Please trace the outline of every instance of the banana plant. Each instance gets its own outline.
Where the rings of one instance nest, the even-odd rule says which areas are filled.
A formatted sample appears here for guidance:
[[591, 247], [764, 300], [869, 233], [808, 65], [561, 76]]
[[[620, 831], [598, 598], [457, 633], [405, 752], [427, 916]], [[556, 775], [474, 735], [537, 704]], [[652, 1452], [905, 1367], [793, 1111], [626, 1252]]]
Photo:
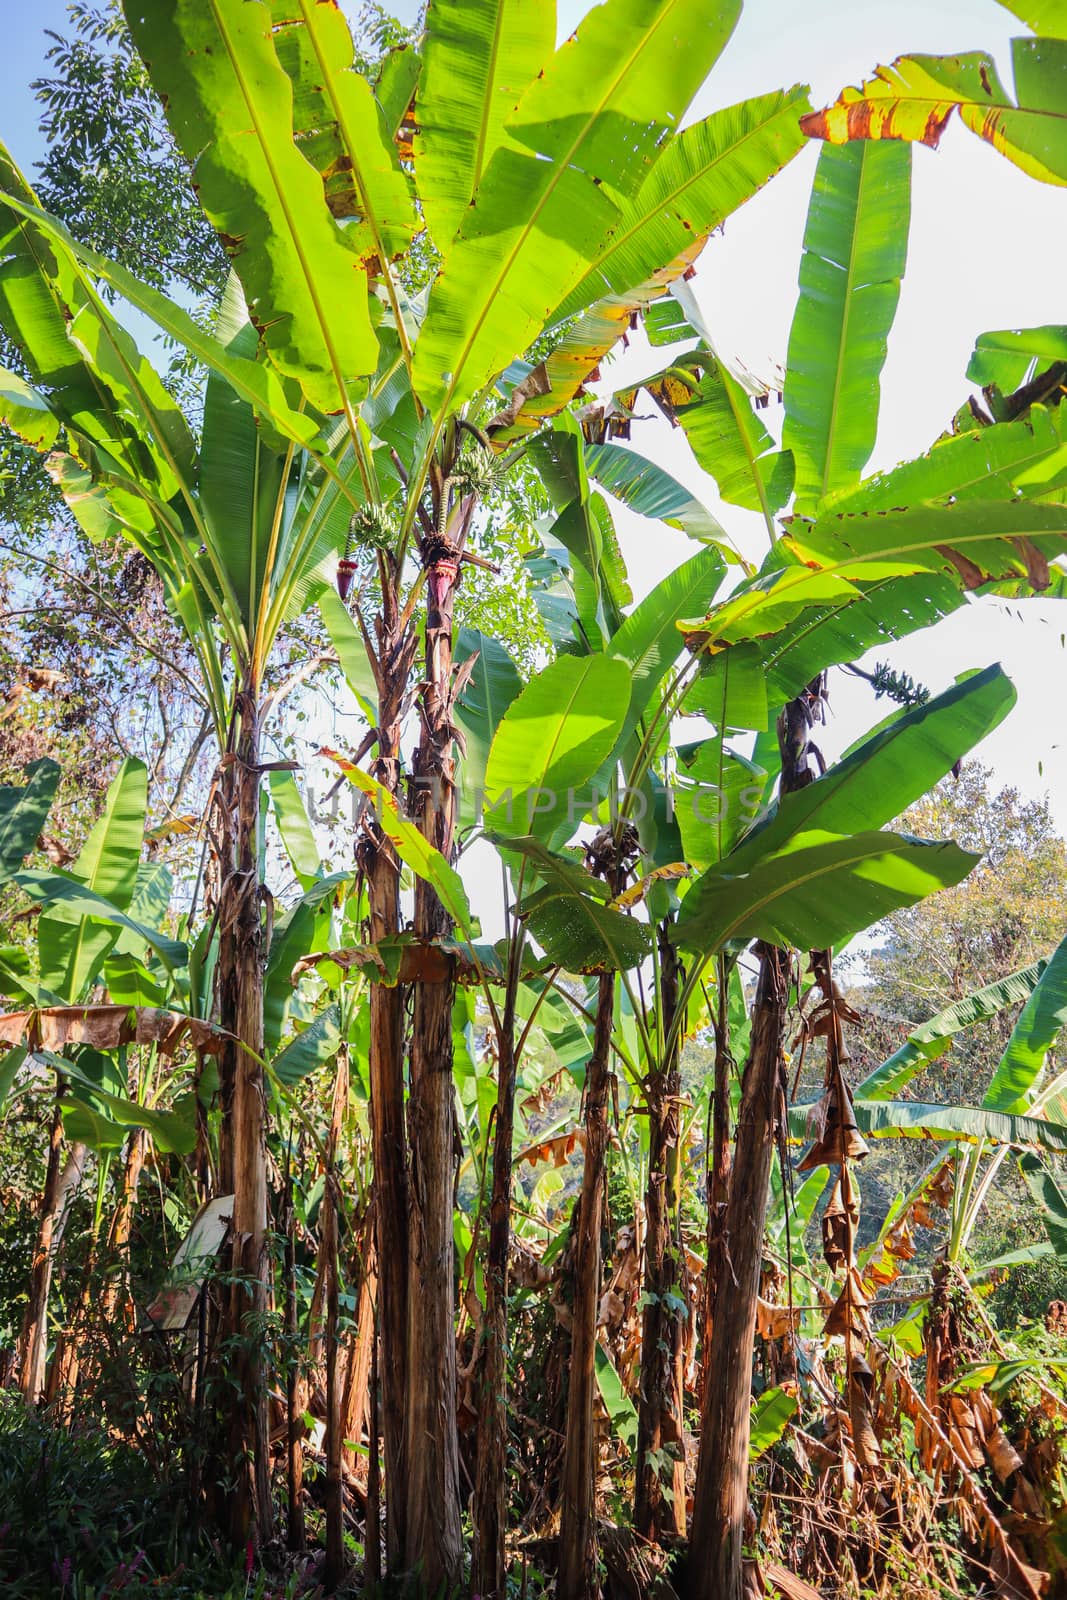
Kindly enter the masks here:
[[[507, 459], [508, 441], [569, 402], [639, 309], [688, 268], [713, 229], [796, 152], [802, 91], [764, 97], [674, 132], [737, 20], [736, 2], [708, 11], [698, 0], [608, 0], [556, 51], [554, 7], [434, 0], [419, 49], [373, 83], [354, 70], [352, 40], [338, 8], [299, 1], [270, 13], [229, 0], [207, 11], [185, 0], [129, 4], [127, 19], [242, 286], [256, 334], [200, 330], [180, 308], [64, 236], [16, 183], [5, 183], [9, 215], [40, 258], [73, 256], [75, 273], [104, 279], [206, 364], [222, 410], [244, 419], [255, 412], [263, 476], [277, 487], [263, 537], [232, 541], [264, 554], [239, 573], [214, 523], [239, 497], [200, 508], [190, 443], [139, 366], [152, 411], [153, 492], [141, 492], [138, 437], [98, 426], [67, 479], [72, 499], [121, 501], [122, 517], [174, 559], [174, 591], [201, 638], [221, 628], [234, 665], [235, 730], [222, 780], [236, 825], [233, 904], [220, 919], [246, 965], [219, 954], [224, 1019], [257, 1056], [261, 1042], [252, 973], [261, 943], [250, 840], [258, 802], [259, 691], [270, 642], [313, 571], [311, 532], [288, 535], [306, 483], [339, 554], [352, 515], [383, 599], [368, 640], [377, 683], [376, 776], [398, 792], [403, 712], [418, 642], [414, 610], [424, 593], [422, 730], [411, 774], [426, 834], [447, 858], [453, 849], [452, 605], [481, 490]], [[391, 1564], [420, 1565], [425, 1583], [457, 1578], [461, 1556], [453, 1397], [449, 1207], [451, 1179], [450, 988], [416, 983], [410, 1121], [417, 1183], [410, 1183], [403, 1137], [402, 994], [372, 990], [371, 1078], [381, 1229], [384, 1406]], [[255, 1072], [235, 1066], [235, 1177], [251, 1275], [262, 1278], [263, 1181]], [[365, 848], [373, 940], [397, 933], [396, 868], [380, 835]], [[33, 393], [11, 389], [11, 416], [48, 448], [57, 431], [41, 419], [70, 360], [64, 346], [58, 367], [30, 364]], [[415, 917], [420, 938], [447, 937], [450, 922], [433, 892], [419, 889]], [[70, 409], [51, 413], [65, 431], [94, 412], [93, 371]], [[530, 345], [553, 326], [564, 334], [544, 363], [522, 360]], [[240, 608], [268, 571], [278, 579], [264, 606]], [[263, 1465], [255, 1478], [260, 1533], [269, 1525]], [[200, 645], [221, 708], [225, 687], [207, 642]], [[248, 1371], [243, 1407], [254, 1412], [256, 1373]], [[416, 133], [405, 120], [414, 87]], [[432, 281], [415, 293], [427, 257]], [[266, 1457], [261, 1426], [253, 1459]]]

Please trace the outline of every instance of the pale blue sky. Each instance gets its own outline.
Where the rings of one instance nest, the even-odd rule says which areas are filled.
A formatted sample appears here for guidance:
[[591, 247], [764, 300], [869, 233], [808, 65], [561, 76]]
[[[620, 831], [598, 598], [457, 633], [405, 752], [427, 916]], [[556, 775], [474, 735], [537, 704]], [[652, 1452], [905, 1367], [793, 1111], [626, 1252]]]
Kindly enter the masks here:
[[[1061, 268], [1067, 236], [1067, 192], [1033, 182], [953, 122], [938, 152], [915, 151], [912, 225], [908, 267], [885, 373], [879, 437], [872, 466], [885, 466], [925, 449], [947, 424], [968, 391], [963, 376], [975, 335], [987, 329], [1067, 320]], [[1025, 29], [993, 0], [788, 0], [750, 0], [734, 36], [692, 111], [694, 116], [792, 82], [808, 82], [819, 104], [899, 53], [989, 50], [1010, 78], [1009, 40]], [[1042, 601], [1015, 608], [984, 602], [891, 652], [913, 675], [940, 689], [960, 670], [1000, 659], [1019, 686], [1020, 706], [981, 750], [1000, 778], [1034, 794], [1049, 790], [1060, 827], [1067, 831], [1067, 747], [1061, 739], [1067, 610]], [[704, 252], [695, 286], [720, 348], [758, 371], [785, 357], [808, 193], [817, 150], [813, 147], [736, 216]], [[29, 81], [44, 69], [45, 29], [66, 26], [63, 0], [2, 1], [7, 23], [0, 72], [0, 134], [28, 168], [41, 148]], [[692, 464], [677, 433], [653, 423], [632, 442], [692, 484], [736, 535], [756, 552], [760, 535], [742, 512], [717, 505], [713, 487]], [[686, 553], [684, 537], [621, 514], [621, 532], [637, 593], [643, 593]], [[859, 687], [836, 673], [832, 687], [836, 722], [826, 735], [827, 754], [833, 754], [880, 714]], [[569, 29], [589, 7], [580, 0], [562, 0], [561, 23]], [[638, 377], [646, 355], [636, 340], [624, 370]], [[398, 15], [412, 17], [416, 0], [394, 0]]]

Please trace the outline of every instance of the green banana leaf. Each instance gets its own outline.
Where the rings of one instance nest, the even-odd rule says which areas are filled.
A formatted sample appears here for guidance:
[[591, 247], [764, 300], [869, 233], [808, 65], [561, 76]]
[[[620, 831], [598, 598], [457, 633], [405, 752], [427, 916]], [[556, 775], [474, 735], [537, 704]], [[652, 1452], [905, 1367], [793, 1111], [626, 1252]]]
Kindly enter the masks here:
[[554, 4], [522, 0], [432, 0], [427, 9], [419, 90], [418, 127], [413, 142], [416, 178], [427, 225], [438, 250], [446, 252], [478, 190], [489, 161], [506, 140], [504, 122], [532, 80], [552, 54], [556, 43]]
[[609, 641], [608, 653], [625, 661], [632, 674], [629, 704], [622, 728], [622, 742], [626, 741], [648, 709], [657, 690], [678, 658], [680, 641], [676, 625], [676, 618], [695, 606], [709, 605], [719, 586], [726, 565], [716, 550], [710, 548], [700, 551], [665, 577], [632, 611]]
[[984, 387], [994, 386], [1005, 392], [1013, 391], [1034, 376], [1037, 370], [1054, 362], [1067, 360], [1067, 327], [1060, 325], [1046, 325], [1035, 329], [990, 331], [978, 337], [966, 373], [968, 380]]
[[495, 835], [521, 837], [532, 833], [545, 840], [561, 829], [572, 832], [582, 811], [576, 808], [579, 791], [616, 747], [630, 705], [631, 675], [627, 662], [614, 657], [592, 655], [583, 657], [561, 656], [530, 681], [511, 703], [499, 723], [487, 761], [485, 781], [486, 820]]
[[832, 491], [857, 480], [875, 444], [878, 415], [878, 387], [905, 266], [910, 210], [911, 153], [908, 145], [856, 143], [821, 150], [808, 214], [800, 272], [800, 292], [789, 340], [785, 388], [784, 448], [792, 451], [796, 466], [796, 509], [807, 512]]
[[740, 8], [736, 0], [721, 0], [710, 16], [705, 0], [610, 0], [585, 15], [575, 34], [545, 63], [504, 126], [510, 141], [499, 146], [485, 167], [474, 208], [469, 206], [433, 287], [414, 357], [414, 387], [435, 419], [449, 415], [537, 337], [553, 312], [589, 270], [621, 215], [612, 195], [636, 188], [650, 167], [659, 140], [674, 127], [728, 38]]
[[730, 872], [747, 872], [766, 856], [784, 849], [795, 834], [814, 829], [841, 834], [885, 825], [926, 793], [1001, 722], [1017, 702], [1015, 688], [998, 664], [960, 680], [942, 694], [910, 710], [875, 733], [813, 783], [783, 798], [756, 826], [731, 858]]
[[0, 785], [0, 878], [6, 878], [21, 867], [25, 858], [34, 848], [47, 819], [60, 777], [60, 767], [48, 757], [29, 764], [26, 768], [27, 781], [24, 786]]
[[[133, 37], [167, 109], [172, 132], [193, 170], [201, 205], [225, 242], [244, 287], [250, 313], [264, 332], [267, 347], [278, 370], [294, 378], [315, 408], [331, 412], [343, 406], [348, 381], [373, 373], [378, 357], [359, 242], [330, 215], [320, 175], [293, 142], [292, 87], [258, 9], [238, 0], [215, 0], [207, 8], [193, 0], [128, 0], [124, 11]], [[374, 140], [375, 119], [361, 117], [361, 134]], [[337, 41], [331, 28], [331, 74], [339, 70]], [[354, 82], [369, 96], [369, 88], [351, 73]]]
[[178, 988], [182, 991], [181, 971], [187, 966], [188, 954], [186, 945], [136, 921], [89, 887], [55, 872], [27, 870], [12, 875], [10, 881], [24, 890], [31, 899], [50, 908], [61, 904], [68, 914], [102, 920], [129, 932], [154, 951]]
[[618, 223], [587, 274], [557, 308], [551, 320], [560, 321], [609, 296], [619, 296], [654, 277], [669, 262], [690, 260], [709, 235], [788, 163], [803, 145], [798, 118], [808, 108], [807, 89], [796, 85], [789, 90], [758, 96], [718, 112], [684, 129], [668, 145], [635, 196], [622, 204]]
[[973, 1025], [1010, 1007], [1024, 1003], [1032, 993], [1047, 965], [1044, 959], [984, 987], [944, 1009], [912, 1031], [902, 1046], [858, 1085], [855, 1092], [858, 1097], [868, 1101], [893, 1098], [926, 1064], [937, 1059], [949, 1049], [953, 1037]]
[[461, 664], [473, 655], [477, 656], [473, 669], [456, 703], [456, 720], [464, 737], [466, 748], [460, 779], [462, 787], [460, 797], [461, 820], [466, 826], [480, 819], [486, 771], [491, 745], [502, 717], [522, 689], [523, 680], [509, 653], [499, 641], [476, 629], [461, 628], [455, 638], [454, 659]]
[[[142, 761], [130, 758], [122, 764], [105, 797], [104, 808], [68, 876], [123, 913], [129, 912], [137, 885], [138, 867], [144, 833], [147, 803], [147, 769]], [[116, 924], [78, 914], [60, 900], [41, 916], [38, 923], [38, 947], [42, 987], [72, 1003], [81, 998], [99, 975], [104, 962], [118, 942], [121, 930]]]
[[798, 1409], [798, 1398], [781, 1388], [773, 1387], [763, 1391], [757, 1398], [753, 1406], [750, 1420], [749, 1463], [756, 1461], [781, 1438], [786, 1428]]
[[810, 950], [836, 946], [889, 914], [963, 878], [979, 858], [950, 843], [931, 843], [888, 833], [864, 831], [848, 837], [814, 831], [797, 836], [783, 853], [755, 862], [750, 870], [733, 877], [729, 856], [698, 878], [685, 897], [674, 935], [678, 943], [705, 956], [722, 949], [733, 939], [762, 939], [778, 945]]
[[1044, 1067], [1048, 1053], [1067, 1026], [1067, 937], [1049, 958], [1038, 981], [1027, 999], [983, 1100], [983, 1107], [1002, 1112], [1020, 1112], [1027, 1108], [1034, 1087]]

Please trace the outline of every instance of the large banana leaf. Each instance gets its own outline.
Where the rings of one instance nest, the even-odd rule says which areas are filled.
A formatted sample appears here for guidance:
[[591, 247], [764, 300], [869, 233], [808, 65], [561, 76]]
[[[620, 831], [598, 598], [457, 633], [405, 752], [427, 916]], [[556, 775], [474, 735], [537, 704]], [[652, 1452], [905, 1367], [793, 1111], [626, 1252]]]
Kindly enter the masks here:
[[998, 664], [963, 679], [938, 696], [907, 712], [861, 743], [813, 783], [784, 797], [731, 857], [733, 872], [748, 871], [762, 856], [781, 850], [795, 834], [814, 829], [841, 834], [886, 825], [931, 788], [1008, 715], [1017, 699], [1014, 687]]
[[1041, 1214], [1051, 1245], [1057, 1256], [1067, 1257], [1067, 1201], [1054, 1175], [1046, 1164], [1030, 1150], [1020, 1155], [1018, 1164], [1020, 1171]]
[[941, 888], [957, 884], [980, 859], [951, 843], [931, 843], [887, 833], [865, 831], [845, 838], [816, 831], [799, 835], [783, 853], [756, 861], [749, 871], [732, 876], [730, 855], [706, 872], [692, 886], [683, 903], [676, 930], [678, 942], [707, 956], [736, 939], [761, 939], [774, 944], [814, 950], [837, 945], [894, 911], [912, 904]]
[[327, 950], [330, 944], [331, 919], [329, 903], [314, 905], [301, 901], [274, 927], [264, 979], [263, 1001], [264, 1021], [264, 1048], [268, 1055], [274, 1052], [282, 1037], [296, 998], [292, 977], [294, 965], [305, 956]]
[[1037, 34], [1055, 38], [1067, 38], [1067, 0], [999, 0], [1000, 4], [1023, 21]]
[[[142, 282], [125, 268], [76, 240], [60, 221], [18, 195], [6, 194], [3, 202], [20, 217], [34, 223], [52, 244], [63, 248], [94, 275], [102, 279], [213, 372], [219, 373], [260, 415], [268, 419], [284, 438], [306, 446], [314, 441], [319, 430], [318, 422], [290, 404], [285, 383], [271, 365], [229, 353], [224, 344], [200, 325], [188, 312], [161, 292]], [[19, 328], [36, 328], [38, 319], [34, 315], [18, 321]]]
[[34, 195], [4, 147], [0, 144], [0, 322], [24, 356], [32, 379], [44, 392], [57, 419], [92, 443], [137, 496], [143, 496], [162, 507], [194, 473], [195, 447], [185, 419], [150, 364], [141, 355], [129, 335], [106, 310], [92, 282], [63, 238], [52, 232], [46, 236], [37, 217]]
[[43, 452], [50, 451], [58, 437], [60, 425], [44, 397], [16, 374], [3, 367], [0, 371], [0, 419], [24, 442]]
[[634, 198], [622, 204], [620, 219], [592, 268], [558, 308], [552, 321], [560, 320], [610, 295], [620, 295], [651, 278], [668, 263], [691, 259], [694, 244], [700, 244], [795, 156], [803, 141], [798, 118], [808, 105], [806, 88], [796, 86], [790, 90], [759, 96], [718, 112], [684, 130], [671, 141]]
[[181, 971], [188, 963], [188, 950], [184, 944], [136, 921], [90, 888], [58, 873], [25, 870], [12, 875], [10, 881], [25, 891], [33, 901], [51, 908], [60, 904], [70, 915], [99, 919], [126, 930], [154, 951], [172, 979], [179, 980]]
[[857, 143], [821, 151], [808, 215], [800, 273], [800, 292], [789, 341], [785, 395], [784, 447], [792, 450], [796, 466], [796, 501], [799, 511], [809, 510], [831, 491], [856, 481], [874, 446], [878, 415], [878, 384], [897, 303], [906, 256], [910, 207], [910, 150], [906, 145]]
[[1040, 978], [1026, 1002], [983, 1099], [983, 1107], [1000, 1112], [1018, 1112], [1026, 1109], [1049, 1052], [1067, 1025], [1067, 938], [1051, 955]]
[[606, 0], [586, 13], [574, 34], [552, 56], [520, 101], [506, 128], [519, 142], [556, 162], [582, 164], [604, 184], [624, 196], [637, 192], [658, 154], [665, 137], [673, 132], [727, 42], [741, 13], [740, 0], [633, 0]]
[[588, 804], [587, 796], [576, 809], [577, 792], [598, 770], [616, 746], [630, 705], [631, 673], [626, 661], [601, 654], [581, 657], [561, 656], [534, 678], [510, 704], [498, 726], [488, 758], [485, 781], [487, 821], [496, 835], [548, 838], [571, 820], [573, 828]]
[[965, 591], [991, 581], [1010, 581], [1040, 591], [1052, 581], [1048, 563], [1067, 554], [1067, 509], [1017, 502], [974, 501], [957, 505], [884, 511], [851, 517], [828, 514], [812, 524], [794, 521], [764, 570], [698, 622], [678, 622], [691, 648], [716, 654], [729, 644], [758, 642], [772, 703], [782, 703], [827, 665], [855, 659], [868, 648], [925, 627], [963, 604]]
[[1047, 326], [1024, 330], [1014, 329], [987, 332], [978, 337], [966, 374], [968, 379], [983, 386], [995, 386], [1006, 392], [1012, 391], [1033, 376], [1038, 368], [1054, 362], [1067, 360], [1067, 327], [1060, 325]]
[[427, 226], [439, 250], [445, 251], [456, 234], [465, 211], [476, 196], [487, 165], [506, 137], [503, 124], [556, 46], [555, 0], [431, 0], [427, 13], [416, 107], [417, 128], [413, 143], [416, 179]]
[[[271, 448], [252, 406], [219, 373], [211, 372], [206, 383], [200, 462], [199, 490], [205, 516], [221, 563], [225, 567], [248, 635], [255, 630], [272, 542], [276, 547], [286, 511], [287, 463], [285, 453]], [[259, 338], [247, 315], [239, 281], [232, 273], [221, 304], [215, 331], [217, 339], [233, 356], [253, 361]]]
[[336, 1056], [341, 1042], [338, 1006], [330, 1005], [294, 1037], [273, 1059], [270, 1068], [284, 1086], [291, 1087]]
[[293, 773], [287, 770], [276, 770], [267, 774], [272, 805], [280, 834], [291, 865], [302, 890], [306, 890], [322, 875], [322, 863], [312, 827]]
[[[1021, 1149], [1047, 1149], [1058, 1152], [1067, 1151], [1067, 1126], [1039, 1118], [995, 1112], [984, 1108], [932, 1105], [911, 1101], [864, 1102], [857, 1099], [853, 1106], [857, 1126], [863, 1134], [874, 1138], [898, 1137], [1006, 1145]], [[790, 1114], [790, 1126], [803, 1135], [807, 1128], [805, 1108], [797, 1107]]]
[[716, 733], [695, 747], [678, 749], [678, 765], [673, 780], [673, 807], [681, 837], [685, 862], [693, 869], [700, 872], [725, 858], [750, 826], [763, 796], [766, 775], [760, 767], [727, 746], [723, 735]]
[[1044, 959], [984, 987], [944, 1009], [912, 1031], [903, 1045], [859, 1084], [854, 1093], [867, 1102], [892, 1098], [927, 1064], [937, 1059], [949, 1049], [953, 1037], [973, 1025], [1009, 1008], [1025, 1002], [1032, 993], [1047, 965]]
[[487, 165], [474, 206], [469, 207], [433, 288], [415, 352], [414, 383], [426, 406], [439, 420], [454, 410], [534, 340], [601, 251], [620, 214], [606, 189], [638, 185], [657, 143], [681, 115], [731, 31], [739, 9], [736, 0], [724, 0], [709, 19], [706, 0], [609, 0], [586, 15], [574, 36], [551, 59], [523, 97], [506, 129], [531, 150], [502, 144]]
[[[143, 762], [132, 758], [125, 760], [107, 792], [104, 807], [70, 873], [71, 879], [102, 897], [121, 912], [129, 912], [134, 895], [145, 824], [147, 801], [147, 770]], [[79, 1000], [100, 973], [104, 961], [118, 942], [120, 929], [114, 924], [87, 917], [60, 902], [40, 917], [37, 927], [41, 982], [44, 988], [70, 1002]]]
[[833, 509], [851, 514], [934, 501], [987, 499], [1008, 500], [1019, 486], [1036, 498], [1046, 489], [1059, 486], [1067, 474], [1067, 410], [1061, 407], [1050, 409], [1034, 404], [1027, 416], [940, 440], [928, 454], [873, 477], [832, 498]]
[[1015, 38], [1011, 44], [1016, 101], [1008, 94], [991, 57], [978, 51], [950, 57], [919, 55], [899, 58], [858, 88], [845, 89], [834, 106], [801, 118], [805, 133], [840, 144], [846, 140], [912, 140], [936, 147], [953, 112], [957, 110], [963, 124], [1031, 176], [1052, 184], [1067, 184], [1067, 111], [1064, 104], [1063, 79], [1067, 64], [1067, 40], [1060, 38]]
[[620, 627], [625, 609], [633, 599], [610, 511], [602, 496], [591, 490], [586, 443], [574, 417], [565, 413], [554, 428], [542, 432], [532, 443], [529, 450], [538, 467], [543, 484], [559, 513], [549, 531], [550, 540], [559, 542], [570, 556], [571, 579], [582, 645], [586, 649], [597, 648]]
[[0, 785], [0, 879], [6, 879], [21, 866], [25, 857], [34, 847], [47, 818], [60, 777], [60, 768], [53, 760], [44, 758], [26, 766], [27, 783], [23, 786]]
[[694, 538], [713, 542], [727, 539], [726, 532], [700, 501], [665, 469], [628, 448], [609, 442], [584, 446], [587, 471], [607, 491], [636, 513], [664, 522], [685, 532]]
[[379, 271], [407, 248], [419, 224], [390, 126], [369, 82], [355, 67], [352, 35], [340, 6], [308, 0], [272, 0], [275, 52], [293, 84], [292, 122], [298, 149], [322, 177], [328, 207], [333, 216], [346, 219], [345, 240], [356, 248], [360, 261]]
[[[192, 166], [201, 205], [222, 238], [244, 286], [250, 312], [278, 368], [294, 378], [317, 409], [334, 412], [344, 404], [347, 382], [374, 372], [378, 355], [359, 240], [335, 221], [326, 204], [322, 178], [293, 142], [293, 85], [277, 57], [265, 6], [232, 0], [126, 0], [125, 13], [130, 30], [164, 102], [175, 139]], [[330, 71], [341, 70], [334, 56]]]

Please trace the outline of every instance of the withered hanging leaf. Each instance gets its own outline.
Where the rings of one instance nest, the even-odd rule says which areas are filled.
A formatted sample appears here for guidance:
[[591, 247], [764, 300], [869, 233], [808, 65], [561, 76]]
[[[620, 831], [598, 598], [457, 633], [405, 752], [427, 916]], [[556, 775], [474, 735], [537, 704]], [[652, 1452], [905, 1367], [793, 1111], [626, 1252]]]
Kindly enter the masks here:
[[557, 1168], [564, 1166], [576, 1148], [584, 1148], [585, 1134], [583, 1129], [574, 1129], [536, 1144], [530, 1145], [515, 1156], [515, 1164], [526, 1162], [533, 1166], [549, 1161]]
[[528, 399], [546, 396], [551, 392], [552, 386], [545, 363], [541, 362], [514, 386], [507, 403], [487, 424], [489, 432], [513, 426]]
[[865, 1469], [879, 1465], [881, 1453], [873, 1421], [873, 1401], [874, 1377], [870, 1367], [862, 1356], [856, 1355], [851, 1361], [848, 1381], [849, 1413], [852, 1430], [853, 1447], [858, 1461]]
[[58, 1052], [72, 1045], [88, 1045], [103, 1052], [129, 1044], [156, 1044], [163, 1055], [173, 1055], [186, 1035], [193, 1047], [203, 1053], [217, 1053], [228, 1034], [203, 1020], [167, 1010], [101, 1003], [96, 1005], [48, 1007], [30, 1011], [0, 1015], [0, 1040], [10, 1043], [25, 1041], [32, 1048]]
[[954, 1452], [973, 1471], [978, 1471], [984, 1466], [985, 1456], [969, 1397], [958, 1394], [949, 1394], [946, 1404], [948, 1426], [948, 1438]]
[[766, 1340], [775, 1340], [785, 1337], [799, 1328], [801, 1313], [794, 1308], [772, 1304], [761, 1297], [757, 1299], [757, 1331], [760, 1337]]
[[850, 1263], [850, 1242], [854, 1239], [859, 1220], [859, 1208], [854, 1195], [850, 1191], [848, 1207], [844, 1201], [841, 1178], [837, 1179], [829, 1204], [822, 1216], [823, 1255], [826, 1262], [835, 1272]]
[[823, 1331], [825, 1337], [853, 1335], [852, 1337], [868, 1340], [873, 1336], [867, 1314], [869, 1304], [859, 1272], [854, 1268], [850, 1268], [846, 1276], [845, 1283], [826, 1320]]
[[814, 1134], [815, 1142], [797, 1165], [797, 1172], [809, 1171], [821, 1165], [840, 1165], [843, 1161], [863, 1159], [869, 1152], [856, 1123], [851, 1093], [839, 1066], [832, 1070], [828, 1087], [809, 1115], [808, 1130]]

